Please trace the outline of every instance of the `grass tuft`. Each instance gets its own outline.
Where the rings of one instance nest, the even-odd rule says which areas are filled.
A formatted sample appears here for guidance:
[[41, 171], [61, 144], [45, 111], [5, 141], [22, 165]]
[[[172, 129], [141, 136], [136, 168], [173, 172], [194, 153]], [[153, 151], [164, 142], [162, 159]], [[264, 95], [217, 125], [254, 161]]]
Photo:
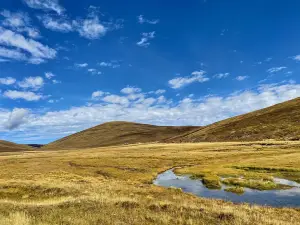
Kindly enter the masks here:
[[202, 181], [205, 186], [206, 187], [210, 189], [219, 189], [223, 186], [221, 186], [220, 178], [216, 175], [205, 175], [202, 179]]
[[225, 189], [224, 190], [228, 192], [234, 193], [240, 195], [242, 195], [244, 192], [244, 188], [242, 187], [234, 186], [232, 187], [228, 187]]

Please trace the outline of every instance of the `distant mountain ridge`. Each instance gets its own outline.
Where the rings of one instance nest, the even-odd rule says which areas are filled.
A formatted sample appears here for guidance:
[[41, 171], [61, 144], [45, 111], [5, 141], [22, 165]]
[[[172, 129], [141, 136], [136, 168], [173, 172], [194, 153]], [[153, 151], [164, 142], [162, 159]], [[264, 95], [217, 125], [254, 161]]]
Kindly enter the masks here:
[[32, 150], [32, 148], [26, 145], [18, 144], [2, 140], [0, 140], [0, 152], [6, 152], [21, 151], [25, 151]]
[[[70, 149], [79, 148], [77, 149], [118, 145], [144, 143], [158, 142], [163, 143], [202, 142], [250, 141], [259, 141], [271, 139], [276, 140], [300, 140], [300, 97], [292, 100], [285, 102], [266, 108], [242, 115], [230, 118], [204, 127], [188, 126], [158, 126], [128, 122], [118, 121], [105, 123], [82, 131], [58, 140], [44, 146], [33, 146], [36, 147], [41, 147], [40, 150]], [[35, 149], [29, 146], [16, 144], [4, 141], [0, 141], [0, 151], [22, 151]]]
[[133, 123], [131, 122], [115, 121], [117, 122], [110, 122], [99, 125], [88, 129], [63, 138], [53, 142], [43, 147], [42, 149], [57, 149], [80, 148], [87, 148], [107, 146], [115, 145], [130, 144], [140, 143], [159, 142], [164, 142], [168, 139], [183, 133], [189, 132], [193, 130], [198, 129], [200, 127], [186, 126], [181, 126], [177, 127], [173, 126], [157, 126], [146, 124]]
[[300, 97], [289, 101], [277, 104], [273, 106], [235, 117], [231, 118], [203, 127], [202, 128], [189, 133], [179, 135], [168, 140], [171, 142], [203, 142], [207, 141], [211, 142], [232, 141], [259, 141], [268, 139], [283, 140], [300, 140]]

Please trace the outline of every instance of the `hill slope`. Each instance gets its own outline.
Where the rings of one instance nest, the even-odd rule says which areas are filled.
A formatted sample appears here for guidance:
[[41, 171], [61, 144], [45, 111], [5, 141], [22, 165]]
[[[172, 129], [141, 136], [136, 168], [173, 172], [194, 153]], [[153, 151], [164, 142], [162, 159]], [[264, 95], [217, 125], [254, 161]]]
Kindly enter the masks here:
[[267, 139], [286, 140], [300, 140], [300, 98], [295, 99], [250, 113], [224, 120], [202, 128], [196, 131], [174, 137], [169, 140], [171, 142], [191, 142], [214, 141], [258, 141]]
[[95, 147], [116, 145], [125, 144], [144, 143], [153, 142], [161, 142], [167, 139], [199, 128], [200, 127], [180, 127], [162, 126], [158, 126], [143, 124], [127, 122], [109, 122], [94, 127], [74, 134], [58, 140], [47, 145], [42, 148], [47, 149], [57, 149], [80, 148], [86, 148]]
[[32, 148], [28, 146], [24, 145], [21, 145], [6, 141], [0, 140], [0, 152], [8, 152], [21, 151], [25, 151], [32, 150]]

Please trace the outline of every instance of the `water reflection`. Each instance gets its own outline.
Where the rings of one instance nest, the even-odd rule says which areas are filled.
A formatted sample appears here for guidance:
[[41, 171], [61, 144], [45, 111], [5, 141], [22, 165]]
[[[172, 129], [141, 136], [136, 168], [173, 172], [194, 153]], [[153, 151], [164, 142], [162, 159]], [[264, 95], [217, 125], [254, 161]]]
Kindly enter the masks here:
[[245, 188], [245, 194], [239, 195], [229, 192], [224, 191], [229, 186], [223, 185], [220, 190], [213, 190], [206, 188], [203, 184], [201, 180], [194, 180], [186, 175], [182, 176], [178, 176], [171, 170], [166, 171], [166, 172], [159, 174], [153, 182], [156, 185], [166, 187], [174, 187], [181, 188], [185, 192], [192, 193], [198, 196], [209, 198], [223, 199], [234, 202], [239, 203], [243, 202], [253, 204], [266, 205], [278, 207], [300, 207], [300, 184], [295, 182], [284, 179], [274, 178], [274, 182], [287, 185], [294, 186], [293, 188], [286, 190], [273, 190], [261, 191]]

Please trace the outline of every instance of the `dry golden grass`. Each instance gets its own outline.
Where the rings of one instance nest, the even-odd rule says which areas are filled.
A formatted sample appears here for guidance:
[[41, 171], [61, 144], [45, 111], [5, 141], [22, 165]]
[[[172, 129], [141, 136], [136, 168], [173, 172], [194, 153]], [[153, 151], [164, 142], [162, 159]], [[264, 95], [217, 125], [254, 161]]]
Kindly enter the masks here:
[[[277, 208], [236, 204], [219, 200], [200, 198], [183, 192], [178, 189], [158, 187], [152, 184], [152, 180], [162, 171], [177, 166], [184, 167], [176, 170], [179, 173], [225, 175], [233, 176], [243, 174], [250, 177], [266, 177], [276, 174], [296, 180], [300, 178], [300, 174], [296, 171], [300, 168], [300, 142], [272, 142], [256, 143], [212, 143], [190, 144], [149, 144], [99, 148], [80, 150], [13, 153], [0, 155], [0, 224], [32, 225], [69, 224], [83, 225], [92, 224], [219, 224], [266, 224], [270, 225], [293, 224], [300, 224], [300, 210], [289, 208]], [[294, 170], [268, 172], [240, 169], [240, 166], [272, 168], [291, 168]]]

